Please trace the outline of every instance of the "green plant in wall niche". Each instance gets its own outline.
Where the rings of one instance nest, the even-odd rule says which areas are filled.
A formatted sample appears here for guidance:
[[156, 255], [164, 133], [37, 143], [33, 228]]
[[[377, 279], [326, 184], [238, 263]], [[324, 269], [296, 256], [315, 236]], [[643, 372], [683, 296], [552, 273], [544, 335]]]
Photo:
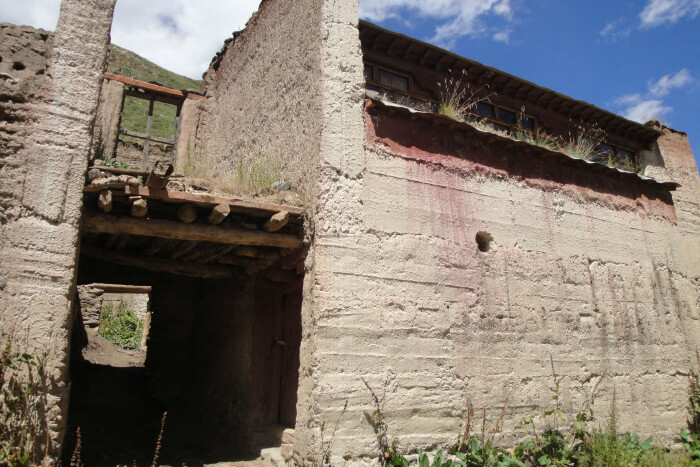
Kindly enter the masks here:
[[99, 334], [114, 343], [124, 348], [135, 349], [139, 349], [143, 333], [144, 321], [138, 317], [137, 313], [126, 306], [122, 301], [117, 305], [109, 304], [104, 306], [100, 312], [99, 325]]

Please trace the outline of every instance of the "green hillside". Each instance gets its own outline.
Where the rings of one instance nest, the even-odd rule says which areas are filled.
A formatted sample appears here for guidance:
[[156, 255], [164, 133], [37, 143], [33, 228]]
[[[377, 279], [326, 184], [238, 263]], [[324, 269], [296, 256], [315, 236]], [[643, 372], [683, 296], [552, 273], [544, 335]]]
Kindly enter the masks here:
[[199, 91], [201, 82], [172, 72], [165, 69], [128, 50], [112, 44], [110, 47], [111, 51], [107, 71], [119, 75], [147, 82], [155, 82], [166, 87], [179, 90], [190, 89]]

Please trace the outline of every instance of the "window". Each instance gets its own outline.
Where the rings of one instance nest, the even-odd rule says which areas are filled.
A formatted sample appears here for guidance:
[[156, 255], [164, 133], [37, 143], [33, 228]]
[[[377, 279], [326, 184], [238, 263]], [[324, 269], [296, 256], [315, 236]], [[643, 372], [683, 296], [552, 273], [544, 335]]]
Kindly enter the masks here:
[[476, 107], [476, 114], [485, 117], [490, 120], [491, 126], [500, 131], [504, 131], [508, 132], [514, 129], [519, 121], [521, 128], [527, 131], [536, 131], [536, 121], [534, 117], [527, 115], [518, 113], [512, 110], [485, 102], [477, 102]]
[[636, 156], [634, 152], [606, 143], [601, 143], [596, 148], [596, 153], [592, 158], [595, 162], [599, 162], [614, 167], [635, 172]]
[[480, 115], [491, 118], [495, 118], [496, 114], [495, 106], [481, 101], [477, 103], [477, 113]]
[[407, 93], [410, 92], [410, 81], [409, 77], [395, 73], [371, 64], [364, 64], [364, 76], [367, 81], [376, 83], [383, 87]]
[[377, 74], [376, 79], [379, 83], [400, 91], [409, 92], [409, 78], [395, 74], [382, 69], [377, 69]]
[[369, 81], [373, 81], [374, 79], [374, 66], [365, 64], [364, 67], [364, 75], [365, 79]]

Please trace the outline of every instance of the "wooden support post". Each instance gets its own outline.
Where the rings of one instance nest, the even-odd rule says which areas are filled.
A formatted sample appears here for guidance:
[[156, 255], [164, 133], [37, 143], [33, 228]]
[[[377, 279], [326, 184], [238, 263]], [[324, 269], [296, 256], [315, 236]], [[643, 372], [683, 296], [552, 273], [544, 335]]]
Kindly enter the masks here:
[[230, 205], [222, 203], [213, 207], [207, 219], [208, 224], [216, 225], [220, 224], [228, 215], [230, 212]]
[[105, 213], [111, 212], [113, 205], [113, 201], [112, 192], [109, 190], [105, 190], [100, 192], [97, 202], [99, 209]]
[[183, 222], [188, 224], [194, 222], [197, 218], [197, 213], [196, 206], [188, 203], [189, 204], [185, 204], [178, 209], [177, 214], [178, 218]]
[[263, 226], [266, 231], [271, 232], [275, 232], [279, 230], [285, 226], [289, 221], [290, 215], [288, 211], [282, 211], [277, 213], [267, 220]]
[[147, 216], [148, 208], [146, 200], [138, 198], [134, 200], [131, 207], [131, 214], [132, 216], [141, 218]]
[[157, 219], [138, 219], [102, 214], [84, 218], [83, 232], [137, 235], [178, 240], [202, 241], [218, 243], [261, 246], [267, 246], [283, 248], [300, 248], [304, 241], [295, 235], [246, 230], [237, 228], [194, 224], [192, 225]]
[[142, 167], [144, 170], [147, 166], [148, 160], [148, 153], [150, 140], [151, 136], [152, 122], [153, 113], [155, 98], [151, 97], [149, 106], [149, 110], [147, 122], [146, 134], [146, 138], [144, 141], [143, 153], [142, 158]]

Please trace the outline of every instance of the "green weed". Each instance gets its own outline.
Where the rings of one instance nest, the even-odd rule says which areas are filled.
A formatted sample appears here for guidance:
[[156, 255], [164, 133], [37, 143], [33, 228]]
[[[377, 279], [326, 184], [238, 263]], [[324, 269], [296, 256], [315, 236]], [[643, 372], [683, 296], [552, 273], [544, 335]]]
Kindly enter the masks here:
[[34, 443], [37, 436], [42, 427], [40, 408], [42, 404], [42, 394], [41, 390], [44, 384], [45, 372], [44, 358], [29, 351], [20, 351], [15, 348], [12, 337], [1, 333], [0, 338], [0, 465], [17, 466], [23, 467], [37, 464], [36, 452]]
[[144, 322], [134, 311], [130, 309], [121, 301], [117, 306], [110, 304], [103, 307], [100, 313], [99, 328], [99, 334], [114, 343], [124, 348], [135, 349], [139, 350], [143, 332]]

